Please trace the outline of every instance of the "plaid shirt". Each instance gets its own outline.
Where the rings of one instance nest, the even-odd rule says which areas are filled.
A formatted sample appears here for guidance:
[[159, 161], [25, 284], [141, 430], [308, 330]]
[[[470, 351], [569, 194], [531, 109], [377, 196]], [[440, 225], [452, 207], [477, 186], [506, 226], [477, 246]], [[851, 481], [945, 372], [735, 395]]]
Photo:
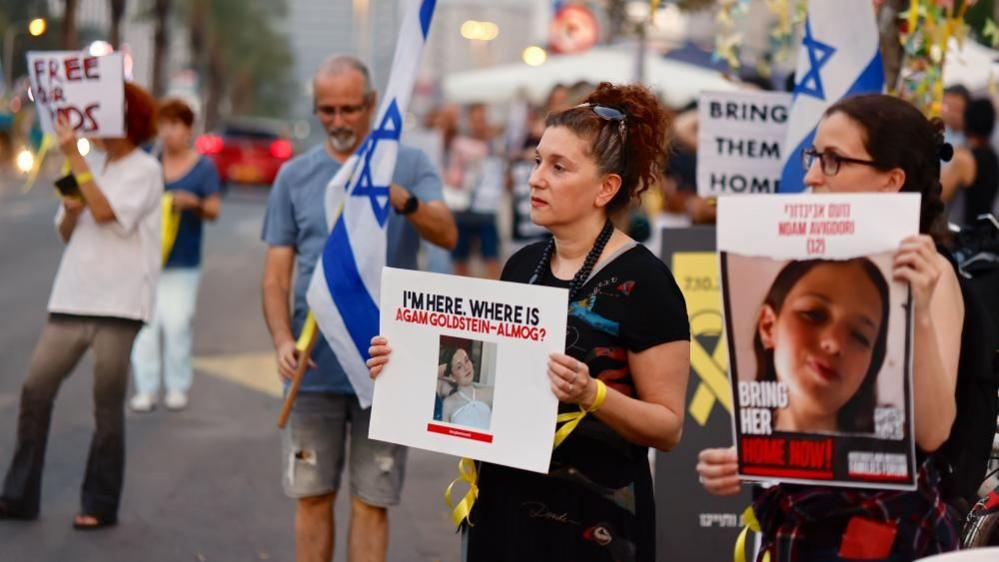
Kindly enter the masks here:
[[796, 562], [807, 559], [807, 552], [813, 549], [838, 549], [841, 535], [848, 521], [856, 515], [877, 521], [895, 523], [898, 531], [892, 549], [893, 556], [909, 560], [958, 549], [959, 537], [953, 520], [940, 496], [939, 485], [940, 477], [931, 458], [923, 463], [917, 475], [916, 491], [870, 490], [792, 485], [777, 485], [761, 491], [755, 499], [753, 508], [762, 530], [762, 543], [757, 562], [763, 562], [765, 553], [769, 551], [771, 562]]

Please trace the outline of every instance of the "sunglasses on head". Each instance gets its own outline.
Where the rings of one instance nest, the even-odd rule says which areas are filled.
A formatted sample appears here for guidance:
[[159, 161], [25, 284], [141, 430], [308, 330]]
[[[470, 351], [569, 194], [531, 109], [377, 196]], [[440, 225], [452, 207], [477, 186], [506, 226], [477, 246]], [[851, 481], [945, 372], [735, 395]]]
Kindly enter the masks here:
[[601, 105], [593, 103], [584, 103], [576, 106], [576, 108], [591, 108], [596, 115], [605, 120], [618, 122], [618, 131], [623, 141], [626, 134], [626, 119], [627, 115], [622, 111], [616, 108]]

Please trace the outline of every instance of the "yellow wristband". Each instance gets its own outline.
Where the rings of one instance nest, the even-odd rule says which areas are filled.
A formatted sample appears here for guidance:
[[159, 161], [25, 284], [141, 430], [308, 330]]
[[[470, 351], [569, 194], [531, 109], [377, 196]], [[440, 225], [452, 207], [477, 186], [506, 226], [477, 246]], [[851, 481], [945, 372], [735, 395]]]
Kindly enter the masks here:
[[595, 379], [597, 387], [595, 398], [593, 403], [589, 408], [585, 409], [586, 412], [591, 413], [597, 411], [603, 404], [606, 398], [607, 390], [606, 384], [601, 379]]
[[87, 182], [91, 182], [93, 179], [92, 172], [86, 171], [78, 174], [74, 174], [74, 176], [78, 185], [81, 185]]

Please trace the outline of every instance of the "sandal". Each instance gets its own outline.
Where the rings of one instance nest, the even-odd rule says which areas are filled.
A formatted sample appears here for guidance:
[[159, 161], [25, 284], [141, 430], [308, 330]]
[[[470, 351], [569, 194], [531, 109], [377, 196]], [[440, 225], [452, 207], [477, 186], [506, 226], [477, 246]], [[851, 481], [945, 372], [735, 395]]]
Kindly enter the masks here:
[[86, 514], [79, 514], [74, 518], [73, 525], [74, 529], [83, 531], [96, 530], [115, 526], [117, 523], [117, 517], [106, 519], [96, 515]]

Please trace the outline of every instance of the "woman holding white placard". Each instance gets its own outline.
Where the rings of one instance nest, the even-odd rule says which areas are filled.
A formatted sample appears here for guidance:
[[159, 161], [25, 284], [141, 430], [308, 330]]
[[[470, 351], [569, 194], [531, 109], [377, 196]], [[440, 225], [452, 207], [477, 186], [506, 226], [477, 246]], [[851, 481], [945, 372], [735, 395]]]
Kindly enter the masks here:
[[[508, 259], [501, 280], [569, 288], [569, 311], [566, 353], [552, 353], [547, 370], [561, 413], [583, 410], [588, 415], [554, 451], [548, 476], [486, 463], [480, 464], [479, 493], [467, 526], [467, 560], [650, 561], [655, 559], [654, 503], [647, 447], [669, 450], [680, 441], [689, 367], [689, 328], [684, 299], [670, 271], [657, 257], [613, 226], [607, 215], [625, 207], [659, 177], [658, 163], [666, 160], [668, 116], [665, 109], [645, 87], [602, 84], [581, 105], [548, 115], [531, 177], [531, 220], [553, 232], [552, 240], [529, 245]], [[369, 366], [374, 378], [391, 356], [387, 340], [373, 338]]]
[[139, 86], [124, 83], [126, 135], [121, 138], [94, 139], [103, 157], [84, 158], [77, 149], [77, 137], [71, 125], [61, 116], [56, 123], [56, 140], [69, 165], [68, 185], [55, 218], [56, 229], [65, 246], [48, 303], [48, 318], [30, 361], [20, 397], [16, 442], [0, 496], [0, 519], [35, 519], [39, 515], [44, 461], [53, 408], [59, 388], [89, 349], [94, 357], [93, 391], [95, 426], [81, 492], [81, 510], [72, 523], [77, 530], [100, 529], [116, 525], [125, 474], [125, 425], [124, 405], [131, 348], [140, 327], [151, 319], [156, 285], [161, 267], [161, 198], [163, 190], [162, 169], [140, 146], [155, 135], [155, 100]]
[[[977, 346], [966, 339], [976, 330], [969, 330], [966, 316], [978, 311], [966, 310], [955, 268], [936, 248], [943, 206], [940, 197], [940, 159], [948, 160], [953, 150], [943, 140], [941, 123], [928, 120], [911, 104], [891, 96], [872, 94], [848, 98], [831, 106], [818, 126], [812, 146], [802, 152], [807, 184], [813, 192], [921, 192], [920, 235], [905, 239], [895, 255], [894, 279], [910, 284], [914, 305], [915, 340], [913, 361], [914, 433], [920, 467], [916, 492], [865, 490], [793, 485], [774, 485], [757, 495], [753, 508], [764, 536], [760, 557], [769, 552], [771, 561], [855, 559], [860, 548], [870, 560], [907, 560], [958, 548], [957, 530], [942, 497], [947, 488], [941, 473], [954, 453], [949, 451], [955, 419], [977, 409], [958, 407], [955, 397], [959, 368], [964, 370]], [[734, 449], [710, 449], [702, 451], [697, 469], [704, 487], [713, 494], [724, 495], [738, 493], [737, 460]]]

